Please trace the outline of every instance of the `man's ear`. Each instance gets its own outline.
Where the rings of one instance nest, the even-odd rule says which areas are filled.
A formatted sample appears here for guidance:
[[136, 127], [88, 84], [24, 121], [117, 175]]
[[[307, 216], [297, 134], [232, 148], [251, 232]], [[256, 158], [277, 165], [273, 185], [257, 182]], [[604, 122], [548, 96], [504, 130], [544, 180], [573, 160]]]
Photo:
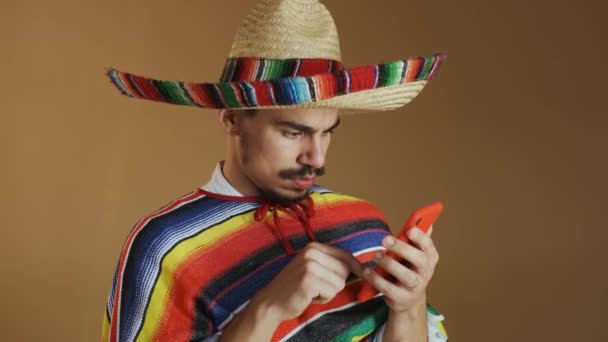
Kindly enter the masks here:
[[220, 125], [224, 130], [226, 134], [231, 135], [238, 135], [238, 124], [237, 120], [238, 120], [236, 113], [232, 111], [225, 109], [220, 109], [218, 113], [218, 121]]

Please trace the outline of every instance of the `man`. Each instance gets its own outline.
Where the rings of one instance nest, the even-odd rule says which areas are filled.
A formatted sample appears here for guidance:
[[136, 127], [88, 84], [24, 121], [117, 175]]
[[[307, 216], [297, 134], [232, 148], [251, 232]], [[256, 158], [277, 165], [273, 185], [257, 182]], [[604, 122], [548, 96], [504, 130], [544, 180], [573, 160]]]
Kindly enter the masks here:
[[[410, 245], [393, 239], [383, 214], [368, 202], [315, 185], [315, 177], [324, 175], [325, 158], [333, 133], [340, 123], [339, 112], [347, 111], [395, 109], [412, 100], [436, 72], [445, 54], [414, 58], [387, 64], [345, 69], [340, 62], [338, 38], [330, 13], [316, 0], [261, 0], [246, 18], [238, 32], [220, 84], [158, 81], [110, 69], [106, 72], [116, 87], [125, 95], [164, 102], [219, 109], [218, 120], [227, 137], [227, 157], [217, 165], [210, 182], [139, 221], [127, 239], [114, 278], [105, 315], [103, 341], [362, 341], [447, 341], [441, 322], [443, 318], [427, 306], [426, 289], [439, 257], [430, 236], [415, 228], [409, 232]], [[380, 293], [365, 303], [355, 299], [363, 281], [369, 281]], [[388, 282], [371, 268], [376, 264], [396, 278]], [[407, 266], [383, 255], [388, 249], [407, 261]]]

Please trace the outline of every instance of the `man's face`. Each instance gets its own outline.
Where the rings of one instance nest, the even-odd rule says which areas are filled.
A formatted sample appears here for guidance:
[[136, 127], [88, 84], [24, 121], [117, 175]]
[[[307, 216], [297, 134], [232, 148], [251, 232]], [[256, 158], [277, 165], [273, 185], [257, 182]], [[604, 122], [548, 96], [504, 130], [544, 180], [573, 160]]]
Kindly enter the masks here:
[[239, 145], [237, 151], [240, 167], [243, 173], [257, 188], [261, 195], [270, 200], [280, 203], [301, 199], [307, 194], [307, 190], [312, 186], [316, 176], [321, 176], [324, 172], [325, 159], [333, 131], [339, 124], [338, 114], [337, 110], [327, 109], [292, 109], [288, 110], [260, 110], [253, 116], [249, 116], [244, 113], [240, 113], [238, 129]]

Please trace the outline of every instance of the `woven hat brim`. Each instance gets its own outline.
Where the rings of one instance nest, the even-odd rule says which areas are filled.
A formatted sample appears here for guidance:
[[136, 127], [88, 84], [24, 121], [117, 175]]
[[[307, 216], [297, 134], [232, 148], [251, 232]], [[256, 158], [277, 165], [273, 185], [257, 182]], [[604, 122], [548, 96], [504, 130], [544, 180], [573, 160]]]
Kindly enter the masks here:
[[[258, 107], [259, 110], [270, 109], [316, 108], [333, 109], [338, 109], [341, 114], [352, 114], [376, 111], [386, 111], [398, 109], [404, 106], [413, 100], [422, 90], [429, 81], [417, 81], [412, 82], [368, 90], [358, 92], [334, 97], [330, 99], [312, 103], [299, 105], [280, 105], [274, 106]], [[245, 110], [249, 108], [235, 108], [235, 110]]]
[[435, 76], [446, 57], [443, 52], [426, 57], [414, 57], [389, 63], [370, 65], [302, 77], [291, 77], [265, 81], [251, 81], [208, 83], [157, 80], [120, 71], [113, 68], [106, 69], [106, 74], [118, 90], [125, 96], [173, 104], [195, 106], [203, 108], [258, 109], [317, 107], [324, 108], [333, 108], [350, 112], [355, 111], [388, 110], [399, 108], [414, 99], [429, 81]]

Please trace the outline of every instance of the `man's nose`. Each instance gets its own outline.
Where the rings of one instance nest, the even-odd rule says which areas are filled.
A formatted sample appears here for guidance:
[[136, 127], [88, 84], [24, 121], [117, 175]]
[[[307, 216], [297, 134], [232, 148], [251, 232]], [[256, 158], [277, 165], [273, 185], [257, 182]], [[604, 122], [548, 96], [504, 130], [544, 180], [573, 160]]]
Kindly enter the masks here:
[[322, 146], [319, 136], [311, 136], [308, 140], [308, 142], [305, 148], [298, 161], [299, 163], [307, 165], [315, 169], [318, 169], [324, 166], [325, 160], [325, 151]]

